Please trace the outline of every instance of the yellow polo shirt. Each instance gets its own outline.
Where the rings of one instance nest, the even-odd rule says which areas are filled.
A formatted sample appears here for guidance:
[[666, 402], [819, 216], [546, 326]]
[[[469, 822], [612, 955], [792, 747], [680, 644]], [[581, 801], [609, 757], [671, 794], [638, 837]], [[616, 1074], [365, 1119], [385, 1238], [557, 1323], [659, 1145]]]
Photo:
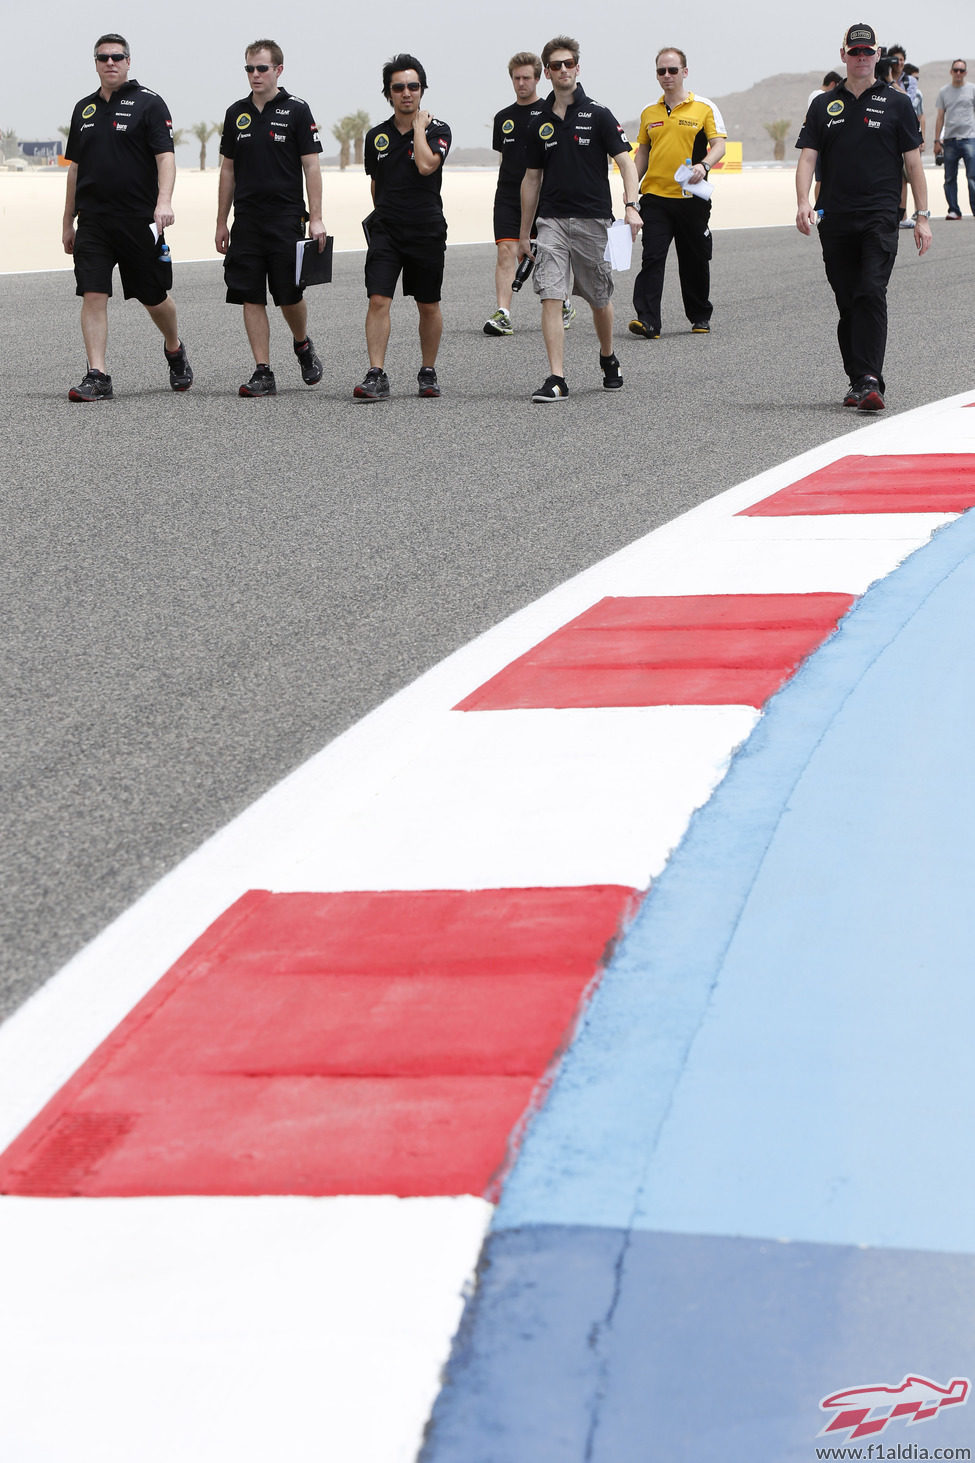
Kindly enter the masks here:
[[650, 151], [647, 169], [640, 185], [640, 192], [666, 197], [679, 198], [685, 195], [681, 187], [674, 179], [674, 173], [687, 158], [698, 163], [704, 156], [712, 139], [727, 136], [720, 113], [711, 99], [690, 94], [668, 113], [663, 95], [641, 113], [637, 145], [649, 145]]

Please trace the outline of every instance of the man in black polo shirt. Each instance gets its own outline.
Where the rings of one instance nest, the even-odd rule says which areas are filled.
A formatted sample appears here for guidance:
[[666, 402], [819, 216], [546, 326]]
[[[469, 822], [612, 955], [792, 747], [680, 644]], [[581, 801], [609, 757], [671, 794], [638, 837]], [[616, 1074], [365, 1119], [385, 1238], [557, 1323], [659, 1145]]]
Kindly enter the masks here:
[[832, 91], [812, 98], [796, 146], [801, 150], [796, 172], [797, 229], [808, 236], [816, 225], [817, 212], [808, 200], [817, 161], [821, 162], [822, 184], [819, 196], [819, 231], [826, 273], [839, 307], [838, 342], [850, 383], [842, 404], [870, 413], [885, 408], [883, 367], [887, 333], [887, 286], [898, 248], [898, 222], [902, 173], [905, 169], [914, 199], [914, 242], [922, 256], [932, 242], [918, 122], [909, 96], [874, 77], [879, 48], [873, 27], [859, 22], [845, 32], [840, 54], [847, 67], [847, 79]]
[[512, 283], [518, 264], [518, 243], [521, 217], [520, 190], [526, 164], [527, 130], [532, 121], [540, 118], [543, 104], [536, 91], [542, 68], [541, 58], [528, 51], [514, 54], [507, 65], [516, 98], [515, 102], [499, 111], [494, 117], [492, 147], [501, 156], [493, 212], [494, 236], [497, 248], [495, 275], [497, 308], [483, 326], [484, 333], [491, 336], [504, 336], [513, 334], [510, 312], [512, 301]]
[[587, 97], [578, 81], [579, 44], [572, 38], [558, 35], [543, 48], [542, 59], [553, 91], [528, 133], [526, 169], [521, 192], [520, 258], [531, 252], [531, 228], [537, 212], [537, 260], [534, 273], [535, 292], [542, 298], [542, 325], [551, 374], [531, 398], [534, 402], [547, 403], [566, 399], [569, 390], [564, 376], [564, 337], [561, 302], [572, 291], [589, 301], [600, 348], [600, 364], [605, 389], [618, 389], [623, 383], [619, 362], [613, 350], [612, 268], [604, 257], [612, 208], [607, 159], [615, 158], [623, 180], [626, 217], [634, 239], [643, 224], [637, 203], [639, 182], [625, 133], [611, 111]]
[[69, 163], [62, 233], [63, 249], [73, 257], [77, 294], [82, 297], [81, 326], [89, 366], [83, 381], [69, 391], [69, 400], [88, 402], [113, 397], [112, 381], [106, 370], [108, 322], [107, 303], [112, 293], [112, 272], [118, 263], [125, 298], [137, 297], [163, 335], [172, 388], [181, 393], [191, 386], [194, 377], [179, 337], [175, 307], [167, 292], [172, 288], [172, 268], [163, 230], [174, 223], [172, 200], [175, 172], [172, 122], [164, 100], [129, 77], [130, 51], [124, 37], [113, 33], [101, 36], [93, 49], [100, 87], [74, 107], [66, 148]]
[[[304, 383], [315, 386], [322, 378], [322, 366], [307, 332], [307, 312], [302, 287], [295, 284], [296, 243], [305, 236], [305, 190], [309, 233], [323, 250], [326, 236], [322, 215], [321, 141], [308, 103], [277, 85], [285, 63], [281, 47], [270, 39], [259, 39], [245, 51], [245, 70], [251, 82], [251, 93], [227, 108], [220, 145], [221, 161], [215, 243], [218, 252], [226, 255], [224, 267], [227, 303], [242, 304], [244, 324], [256, 367], [249, 381], [238, 388], [243, 398], [276, 395], [276, 381], [270, 366], [270, 329], [267, 311], [267, 288], [293, 334], [293, 345]], [[235, 208], [233, 230], [227, 227], [231, 205]]]
[[364, 147], [364, 170], [370, 176], [374, 210], [369, 218], [365, 281], [369, 302], [365, 330], [370, 366], [362, 382], [354, 388], [353, 397], [364, 402], [389, 399], [389, 383], [384, 366], [390, 331], [390, 307], [400, 273], [403, 277], [403, 293], [414, 296], [418, 308], [421, 367], [417, 376], [419, 397], [435, 398], [441, 395], [435, 367], [442, 332], [441, 295], [447, 230], [441, 202], [442, 165], [452, 144], [450, 127], [419, 106], [427, 84], [425, 69], [415, 56], [403, 53], [392, 58], [383, 68], [383, 95], [393, 104], [393, 116], [367, 132]]

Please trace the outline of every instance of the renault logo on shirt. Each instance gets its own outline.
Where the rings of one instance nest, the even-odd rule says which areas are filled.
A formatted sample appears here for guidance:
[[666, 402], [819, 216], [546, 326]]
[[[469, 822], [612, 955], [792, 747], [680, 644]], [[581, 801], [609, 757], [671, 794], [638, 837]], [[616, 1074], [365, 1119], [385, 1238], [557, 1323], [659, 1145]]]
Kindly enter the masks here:
[[242, 112], [237, 118], [235, 124], [238, 130], [242, 130], [248, 128], [251, 124], [252, 119], [250, 114], [246, 112]]

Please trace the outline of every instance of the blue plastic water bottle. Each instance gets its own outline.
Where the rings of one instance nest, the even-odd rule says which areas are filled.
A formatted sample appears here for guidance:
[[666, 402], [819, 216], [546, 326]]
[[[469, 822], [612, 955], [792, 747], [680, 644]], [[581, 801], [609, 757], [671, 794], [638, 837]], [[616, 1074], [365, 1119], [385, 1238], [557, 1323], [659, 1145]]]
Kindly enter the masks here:
[[160, 262], [169, 263], [171, 262], [171, 252], [168, 244], [163, 237], [159, 255]]

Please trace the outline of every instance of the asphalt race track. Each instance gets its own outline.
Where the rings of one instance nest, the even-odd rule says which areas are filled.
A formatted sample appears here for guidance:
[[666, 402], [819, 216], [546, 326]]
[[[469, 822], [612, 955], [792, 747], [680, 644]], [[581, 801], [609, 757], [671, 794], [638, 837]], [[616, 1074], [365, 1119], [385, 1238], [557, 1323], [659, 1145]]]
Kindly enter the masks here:
[[[416, 400], [415, 310], [398, 299], [388, 366], [395, 398], [387, 404], [354, 405], [350, 388], [364, 373], [362, 255], [338, 256], [333, 285], [310, 295], [312, 333], [327, 369], [318, 389], [303, 388], [281, 322], [274, 332], [277, 399], [245, 402], [235, 389], [251, 372], [239, 312], [223, 305], [220, 264], [177, 265], [175, 295], [197, 382], [184, 398], [169, 393], [160, 342], [138, 306], [113, 307], [109, 360], [117, 399], [97, 406], [69, 405], [66, 390], [85, 373], [72, 276], [66, 273], [2, 276], [7, 430], [2, 441], [4, 682], [0, 864], [0, 1018], [9, 1012], [160, 876], [309, 755], [442, 657], [567, 578], [716, 492], [864, 422], [837, 404], [844, 384], [835, 345], [833, 306], [816, 244], [788, 228], [718, 234], [714, 272], [715, 330], [709, 339], [687, 334], [670, 265], [663, 339], [646, 344], [625, 335], [630, 288], [621, 280], [616, 343], [627, 384], [616, 396], [601, 391], [593, 332], [580, 313], [567, 347], [570, 400], [549, 411], [527, 400], [547, 372], [534, 300], [521, 303], [512, 340], [488, 340], [480, 329], [492, 303], [493, 246], [459, 248], [448, 253], [440, 402]], [[972, 233], [935, 223], [934, 249], [919, 262], [905, 232], [892, 285], [887, 397], [892, 411], [912, 408], [956, 392], [960, 312], [975, 286]]]

